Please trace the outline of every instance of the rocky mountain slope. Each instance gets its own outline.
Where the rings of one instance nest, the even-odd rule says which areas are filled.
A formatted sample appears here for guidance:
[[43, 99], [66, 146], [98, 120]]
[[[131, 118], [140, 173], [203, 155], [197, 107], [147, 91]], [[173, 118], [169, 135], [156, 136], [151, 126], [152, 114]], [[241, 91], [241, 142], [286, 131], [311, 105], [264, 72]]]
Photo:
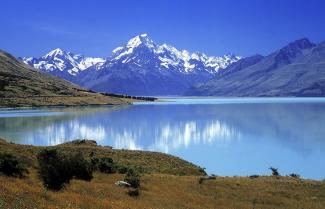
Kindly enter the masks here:
[[187, 91], [186, 95], [223, 96], [325, 96], [325, 43], [315, 44], [305, 38], [293, 42], [269, 55], [265, 57], [259, 56], [248, 57], [243, 59], [238, 62], [231, 65], [223, 71], [225, 72], [215, 75], [217, 76], [206, 83], [195, 85]]

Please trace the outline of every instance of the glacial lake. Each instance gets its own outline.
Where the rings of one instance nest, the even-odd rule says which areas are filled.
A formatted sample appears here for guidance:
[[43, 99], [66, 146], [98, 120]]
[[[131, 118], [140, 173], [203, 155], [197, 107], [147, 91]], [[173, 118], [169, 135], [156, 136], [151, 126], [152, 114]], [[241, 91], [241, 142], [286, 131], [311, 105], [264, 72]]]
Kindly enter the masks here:
[[0, 109], [0, 137], [21, 144], [46, 145], [53, 145], [76, 139], [94, 139], [101, 145], [108, 145], [121, 149], [133, 149], [165, 152], [182, 158], [205, 168], [208, 173], [225, 176], [270, 175], [269, 167], [273, 166], [279, 169], [280, 174], [285, 175], [296, 173], [305, 178], [320, 179], [325, 179], [325, 98], [163, 98], [158, 102], [135, 103], [135, 105], [56, 108], [6, 109]]

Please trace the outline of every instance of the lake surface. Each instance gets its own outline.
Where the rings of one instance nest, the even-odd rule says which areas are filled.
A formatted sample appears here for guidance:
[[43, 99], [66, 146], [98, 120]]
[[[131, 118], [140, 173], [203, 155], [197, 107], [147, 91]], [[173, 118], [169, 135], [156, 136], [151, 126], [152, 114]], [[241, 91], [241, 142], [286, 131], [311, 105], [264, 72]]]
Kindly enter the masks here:
[[16, 143], [39, 145], [53, 145], [79, 138], [95, 139], [100, 145], [108, 145], [118, 148], [159, 151], [175, 155], [206, 168], [207, 172], [219, 175], [239, 175], [270, 174], [268, 168], [272, 166], [279, 169], [280, 174], [298, 173], [306, 178], [321, 179], [325, 178], [325, 98], [234, 98], [230, 99], [220, 98], [164, 98], [164, 101], [149, 103], [137, 103], [133, 105], [114, 107], [110, 106], [90, 107], [22, 109], [0, 109], [0, 136]]

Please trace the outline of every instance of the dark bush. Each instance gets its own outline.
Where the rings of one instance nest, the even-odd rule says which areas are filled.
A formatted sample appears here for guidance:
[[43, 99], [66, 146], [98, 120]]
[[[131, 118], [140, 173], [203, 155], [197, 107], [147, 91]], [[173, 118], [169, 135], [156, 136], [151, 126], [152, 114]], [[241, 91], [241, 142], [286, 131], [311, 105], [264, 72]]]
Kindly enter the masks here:
[[116, 168], [117, 172], [121, 174], [126, 174], [129, 168], [127, 166], [121, 165], [117, 165]]
[[260, 176], [258, 175], [250, 175], [249, 178], [254, 179], [254, 178], [258, 178]]
[[124, 181], [128, 182], [133, 188], [138, 188], [140, 185], [140, 176], [139, 172], [138, 172], [133, 169], [128, 169], [128, 170], [125, 177]]
[[93, 169], [93, 170], [97, 170], [104, 173], [115, 173], [117, 169], [117, 165], [113, 162], [113, 159], [108, 157], [96, 158], [98, 157], [92, 157], [91, 160], [91, 165]]
[[134, 189], [128, 190], [128, 192], [127, 192], [129, 196], [134, 197], [136, 197], [140, 195], [140, 192], [138, 188]]
[[204, 175], [208, 175], [207, 174], [205, 170], [207, 169], [203, 167], [199, 167], [199, 172]]
[[39, 175], [42, 180], [45, 187], [52, 190], [59, 190], [65, 185], [63, 184], [69, 183], [72, 178], [72, 173], [69, 168], [69, 166], [66, 161], [63, 157], [59, 155], [56, 149], [44, 149], [39, 152], [37, 156], [38, 161], [39, 165]]
[[93, 170], [90, 162], [85, 159], [81, 153], [77, 153], [71, 156], [68, 163], [71, 170], [73, 176], [78, 179], [89, 181], [92, 179], [92, 172]]
[[107, 173], [114, 173], [116, 172], [115, 167], [115, 165], [112, 159], [113, 158], [105, 157], [104, 158], [100, 158], [98, 164], [98, 168], [100, 172]]
[[92, 169], [92, 170], [96, 171], [94, 170], [98, 170], [98, 168], [99, 158], [91, 156], [90, 161]]
[[289, 174], [291, 175], [289, 176], [297, 179], [300, 179], [300, 175], [295, 173], [291, 173], [293, 174]]
[[23, 177], [25, 173], [29, 173], [28, 172], [26, 165], [14, 156], [12, 154], [6, 153], [0, 153], [0, 172], [1, 172], [6, 175], [10, 176], [14, 176]]
[[275, 176], [279, 176], [280, 175], [277, 168], [272, 167], [268, 168], [272, 171], [272, 175]]
[[213, 176], [211, 175], [212, 176], [206, 175], [205, 176], [201, 176], [198, 181], [200, 185], [201, 184], [205, 181], [208, 180], [215, 180], [216, 178], [216, 177], [214, 174]]
[[93, 170], [97, 170], [104, 173], [115, 173], [117, 172], [121, 174], [126, 174], [129, 168], [128, 166], [123, 165], [115, 163], [112, 158], [107, 157], [97, 158], [99, 157], [94, 157], [94, 154], [91, 153], [89, 156], [90, 156], [91, 166]]
[[39, 165], [39, 175], [42, 180], [45, 187], [52, 190], [59, 190], [63, 188], [65, 184], [69, 183], [74, 176], [75, 178], [89, 181], [92, 177], [92, 168], [90, 162], [84, 159], [83, 155], [79, 153], [71, 155], [65, 155], [61, 154], [55, 149], [44, 149], [38, 153], [37, 157]]
[[205, 179], [201, 177], [198, 179], [198, 183], [201, 184], [202, 184]]

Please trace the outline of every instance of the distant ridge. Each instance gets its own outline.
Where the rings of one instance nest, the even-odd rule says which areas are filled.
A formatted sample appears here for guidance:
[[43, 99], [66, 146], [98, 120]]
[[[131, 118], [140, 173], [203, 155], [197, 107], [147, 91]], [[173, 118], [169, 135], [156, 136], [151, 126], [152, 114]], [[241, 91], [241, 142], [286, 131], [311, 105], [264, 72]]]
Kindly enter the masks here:
[[186, 92], [186, 95], [207, 96], [286, 96], [307, 97], [312, 96], [321, 97], [325, 96], [325, 46], [324, 42], [320, 44], [315, 44], [304, 38], [299, 40], [292, 42], [280, 49], [265, 57], [259, 56], [260, 55], [245, 58], [229, 66], [221, 73], [216, 75], [216, 77], [205, 83], [195, 85]]

